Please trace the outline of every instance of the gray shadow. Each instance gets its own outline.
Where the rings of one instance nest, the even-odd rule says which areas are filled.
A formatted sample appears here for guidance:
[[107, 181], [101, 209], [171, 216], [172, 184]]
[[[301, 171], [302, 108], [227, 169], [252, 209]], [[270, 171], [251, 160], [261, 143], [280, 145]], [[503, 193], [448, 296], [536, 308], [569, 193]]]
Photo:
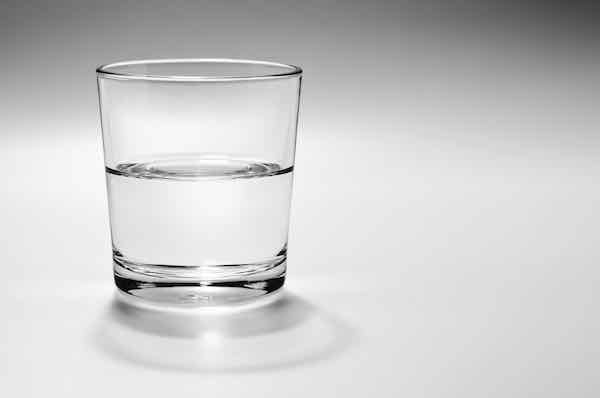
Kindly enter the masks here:
[[128, 299], [117, 293], [94, 331], [93, 340], [96, 347], [113, 358], [146, 367], [164, 370], [199, 372], [244, 372], [261, 371], [299, 366], [331, 358], [341, 353], [350, 346], [355, 337], [354, 330], [340, 320], [293, 294], [283, 292], [277, 296], [251, 306], [190, 309], [174, 309], [144, 306]]

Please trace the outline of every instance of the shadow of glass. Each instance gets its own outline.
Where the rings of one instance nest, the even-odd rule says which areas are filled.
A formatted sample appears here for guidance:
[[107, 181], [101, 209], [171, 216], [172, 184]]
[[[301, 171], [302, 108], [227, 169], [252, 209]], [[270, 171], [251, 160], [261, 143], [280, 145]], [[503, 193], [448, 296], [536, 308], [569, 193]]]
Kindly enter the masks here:
[[247, 372], [292, 367], [330, 358], [344, 351], [352, 342], [354, 334], [350, 327], [296, 295], [285, 292], [278, 296], [250, 307], [203, 308], [182, 310], [141, 306], [116, 294], [93, 336], [95, 344], [102, 351], [117, 359], [148, 367], [184, 371], [217, 372]]

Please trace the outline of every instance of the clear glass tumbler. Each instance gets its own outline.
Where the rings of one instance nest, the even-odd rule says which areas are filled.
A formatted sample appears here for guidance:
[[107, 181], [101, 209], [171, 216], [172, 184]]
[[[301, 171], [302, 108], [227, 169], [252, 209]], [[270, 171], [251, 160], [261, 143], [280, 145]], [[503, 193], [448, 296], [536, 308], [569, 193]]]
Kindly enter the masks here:
[[169, 59], [113, 63], [99, 67], [97, 72], [113, 253], [115, 283], [120, 290], [131, 295], [157, 302], [185, 304], [222, 303], [243, 301], [275, 291], [283, 285], [286, 271], [287, 241], [301, 78], [300, 67], [270, 62], [222, 59]]

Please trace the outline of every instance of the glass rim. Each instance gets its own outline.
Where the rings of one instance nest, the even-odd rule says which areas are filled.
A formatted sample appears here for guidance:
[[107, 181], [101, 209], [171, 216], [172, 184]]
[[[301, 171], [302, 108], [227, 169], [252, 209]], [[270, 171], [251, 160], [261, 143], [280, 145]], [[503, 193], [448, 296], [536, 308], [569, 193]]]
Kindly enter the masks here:
[[[243, 59], [223, 58], [166, 58], [162, 59], [146, 59], [122, 61], [99, 65], [96, 69], [97, 77], [122, 80], [165, 81], [202, 82], [246, 81], [249, 80], [267, 80], [294, 77], [302, 75], [302, 69], [294, 65], [275, 62]], [[282, 70], [276, 73], [257, 73], [245, 75], [221, 75], [211, 76], [199, 74], [195, 75], [160, 74], [125, 72], [110, 69], [128, 66], [162, 64], [182, 64], [180, 63], [212, 64], [224, 63], [272, 67], [276, 67]]]

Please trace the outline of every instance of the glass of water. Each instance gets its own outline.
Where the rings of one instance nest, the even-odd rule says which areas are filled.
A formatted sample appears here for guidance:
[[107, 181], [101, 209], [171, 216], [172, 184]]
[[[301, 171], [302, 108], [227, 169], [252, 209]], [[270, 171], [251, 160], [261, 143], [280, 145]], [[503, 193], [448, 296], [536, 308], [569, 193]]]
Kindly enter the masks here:
[[168, 59], [121, 62], [101, 66], [97, 70], [112, 243], [115, 284], [124, 293], [155, 302], [188, 305], [240, 302], [275, 291], [283, 285], [286, 271], [287, 241], [301, 78], [300, 67], [270, 62], [223, 59]]

